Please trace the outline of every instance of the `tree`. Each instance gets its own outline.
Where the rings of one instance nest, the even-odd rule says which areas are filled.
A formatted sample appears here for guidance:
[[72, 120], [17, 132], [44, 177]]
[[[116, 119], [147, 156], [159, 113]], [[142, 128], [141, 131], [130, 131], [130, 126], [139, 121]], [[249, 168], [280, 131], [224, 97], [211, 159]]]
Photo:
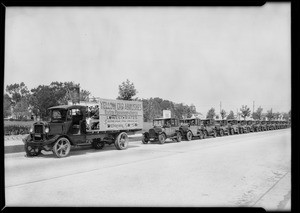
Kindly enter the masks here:
[[122, 82], [121, 86], [120, 84], [119, 87], [119, 97], [118, 95], [117, 99], [122, 100], [132, 100], [132, 97], [136, 95], [137, 94], [137, 90], [135, 88], [133, 83], [131, 83], [127, 78], [126, 82]]
[[15, 83], [16, 84], [7, 85], [6, 87], [6, 91], [11, 99], [11, 102], [13, 106], [23, 98], [28, 96], [29, 95], [29, 91], [23, 81], [19, 84]]
[[261, 120], [262, 118], [262, 113], [263, 109], [261, 106], [257, 108], [256, 112], [253, 112], [252, 114], [252, 118], [256, 120]]
[[215, 114], [215, 110], [213, 107], [210, 109], [209, 110], [207, 113], [206, 118], [209, 119], [213, 119], [215, 117], [216, 113]]
[[251, 111], [249, 110], [251, 109], [246, 106], [248, 105], [242, 105], [242, 108], [240, 108], [241, 114], [241, 115], [245, 121], [246, 117], [250, 116]]
[[19, 102], [18, 101], [14, 107], [14, 113], [17, 119], [21, 119], [21, 120], [25, 118], [27, 119], [27, 118], [31, 116], [31, 114], [29, 110], [29, 104], [26, 98], [24, 96]]
[[222, 120], [226, 118], [226, 112], [223, 108], [220, 113]]
[[268, 119], [268, 120], [272, 120], [274, 117], [274, 113], [272, 112], [272, 108], [271, 110], [268, 110], [266, 116]]
[[39, 115], [42, 117], [40, 118], [45, 118], [48, 114], [48, 113], [47, 109], [50, 107], [55, 106], [60, 104], [59, 101], [56, 96], [56, 91], [50, 86], [41, 85], [31, 90], [32, 94], [29, 102], [32, 107], [33, 112], [35, 115]]
[[227, 120], [230, 119], [234, 119], [235, 118], [234, 114], [235, 113], [231, 110], [228, 116], [227, 115]]
[[3, 101], [3, 116], [4, 118], [10, 116], [11, 116], [11, 109], [12, 103], [11, 99], [8, 94], [4, 94]]

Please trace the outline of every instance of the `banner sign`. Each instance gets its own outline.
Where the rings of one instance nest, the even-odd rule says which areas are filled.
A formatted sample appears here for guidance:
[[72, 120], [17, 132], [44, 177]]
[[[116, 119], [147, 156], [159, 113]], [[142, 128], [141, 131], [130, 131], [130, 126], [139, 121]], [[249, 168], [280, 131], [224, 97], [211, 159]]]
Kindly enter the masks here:
[[141, 129], [143, 128], [143, 107], [142, 102], [136, 101], [115, 100], [105, 99], [99, 99], [99, 127], [101, 131], [118, 130]]

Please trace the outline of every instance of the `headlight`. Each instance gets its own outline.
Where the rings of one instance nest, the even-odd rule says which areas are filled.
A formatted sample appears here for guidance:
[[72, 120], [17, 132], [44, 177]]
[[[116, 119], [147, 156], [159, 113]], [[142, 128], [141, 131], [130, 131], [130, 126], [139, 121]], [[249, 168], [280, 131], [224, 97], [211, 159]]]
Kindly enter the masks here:
[[30, 133], [33, 133], [33, 127], [30, 128]]
[[47, 126], [45, 129], [45, 133], [49, 133], [49, 128]]

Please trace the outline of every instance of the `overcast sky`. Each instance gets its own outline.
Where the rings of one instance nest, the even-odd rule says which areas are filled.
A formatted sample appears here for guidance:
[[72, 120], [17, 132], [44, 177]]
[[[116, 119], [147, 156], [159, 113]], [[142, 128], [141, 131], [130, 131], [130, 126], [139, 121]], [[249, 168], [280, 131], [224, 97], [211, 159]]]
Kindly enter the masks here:
[[214, 107], [218, 114], [221, 100], [223, 109], [236, 111], [243, 105], [248, 105], [252, 111], [253, 100], [256, 108], [261, 105], [265, 112], [270, 109], [281, 112], [291, 110], [291, 56], [290, 3], [268, 3], [261, 7], [69, 7], [7, 7], [6, 15], [5, 48], [5, 78], [4, 85], [23, 82], [31, 89], [41, 84], [48, 85], [54, 81], [80, 83], [81, 88], [89, 91], [96, 97], [115, 99], [118, 95], [118, 86], [128, 78], [135, 86], [138, 91], [137, 97], [142, 98], [158, 97], [178, 103], [195, 104], [197, 111], [206, 115], [209, 108]]

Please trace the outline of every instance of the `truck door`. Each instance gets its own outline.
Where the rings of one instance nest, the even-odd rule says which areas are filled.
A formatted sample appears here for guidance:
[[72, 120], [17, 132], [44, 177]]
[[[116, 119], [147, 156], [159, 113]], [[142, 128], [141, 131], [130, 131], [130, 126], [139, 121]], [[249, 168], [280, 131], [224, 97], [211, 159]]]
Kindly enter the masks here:
[[78, 109], [69, 109], [67, 120], [68, 120], [70, 124], [68, 133], [69, 133], [68, 135], [73, 143], [75, 144], [84, 143], [86, 142], [86, 135], [83, 131], [82, 124], [83, 126], [84, 118], [83, 113]]

